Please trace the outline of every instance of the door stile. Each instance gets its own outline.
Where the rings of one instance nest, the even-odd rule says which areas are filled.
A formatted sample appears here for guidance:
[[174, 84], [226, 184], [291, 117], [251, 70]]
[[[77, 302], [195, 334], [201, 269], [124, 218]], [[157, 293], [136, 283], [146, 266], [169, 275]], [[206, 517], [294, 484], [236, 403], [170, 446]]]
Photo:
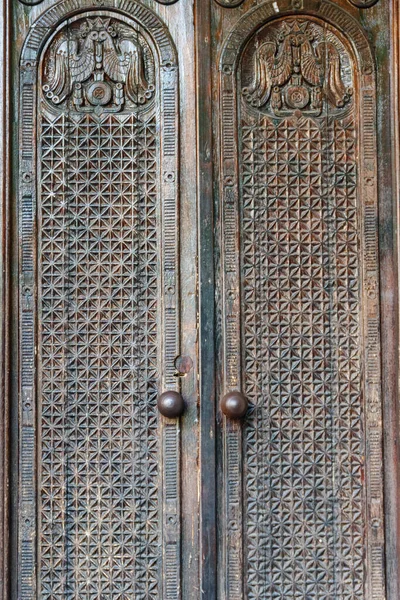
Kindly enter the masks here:
[[400, 596], [400, 448], [398, 443], [400, 427], [399, 386], [399, 244], [400, 161], [400, 46], [399, 42], [400, 28], [400, 6], [398, 0], [391, 0], [391, 2], [379, 2], [371, 9], [362, 12], [366, 20], [371, 16], [371, 23], [381, 23], [376, 44], [378, 96], [377, 122], [378, 126], [378, 162], [379, 218], [381, 328], [382, 342], [382, 384], [384, 423], [384, 453], [386, 569], [387, 591], [388, 600], [397, 600]]
[[8, 101], [10, 92], [10, 77], [9, 73], [10, 57], [10, 6], [8, 0], [2, 0], [0, 8], [0, 33], [2, 42], [0, 48], [0, 98], [2, 103], [0, 125], [0, 180], [1, 184], [0, 199], [0, 333], [0, 538], [3, 542], [0, 557], [0, 600], [8, 600], [9, 562], [10, 553], [9, 538], [10, 533], [9, 522], [9, 491], [10, 483], [9, 462], [10, 451], [9, 422], [10, 418], [9, 401], [9, 347], [10, 333], [9, 326], [10, 288], [8, 223], [9, 223], [10, 175], [10, 102]]
[[200, 344], [199, 352], [200, 400], [200, 589], [200, 597], [209, 600], [217, 599], [216, 576], [216, 502], [215, 385], [215, 345], [214, 226], [213, 191], [213, 163], [212, 97], [211, 82], [211, 0], [195, 0], [195, 43], [197, 98], [197, 155], [199, 244], [198, 248], [199, 333]]
[[[220, 132], [221, 160], [220, 192], [221, 204], [221, 265], [222, 287], [221, 296], [223, 308], [222, 323], [223, 333], [222, 360], [224, 372], [221, 394], [224, 395], [232, 391], [242, 389], [240, 342], [241, 337], [240, 316], [240, 268], [239, 261], [240, 243], [239, 198], [239, 177], [237, 137], [234, 129], [237, 115], [236, 76], [234, 65], [229, 59], [219, 64], [219, 87], [221, 128]], [[222, 531], [223, 547], [221, 551], [222, 564], [221, 597], [225, 600], [244, 600], [243, 551], [243, 521], [242, 514], [243, 492], [243, 423], [239, 420], [232, 420], [225, 417], [221, 418], [222, 438], [222, 469], [224, 474], [222, 496]]]
[[[178, 235], [179, 229], [179, 173], [178, 166], [179, 149], [178, 136], [179, 126], [178, 117], [179, 111], [178, 66], [172, 61], [161, 66], [161, 112], [165, 125], [164, 133], [161, 143], [161, 164], [163, 168], [161, 190], [163, 256], [162, 265], [162, 290], [160, 296], [163, 300], [163, 355], [161, 371], [162, 390], [180, 391], [179, 379], [175, 375], [175, 360], [179, 353], [180, 336], [179, 291], [179, 275], [178, 271], [179, 257]], [[162, 456], [163, 526], [163, 563], [164, 567], [163, 600], [181, 600], [181, 487], [180, 482], [181, 440], [179, 419], [162, 419], [161, 424], [162, 447], [161, 452]]]

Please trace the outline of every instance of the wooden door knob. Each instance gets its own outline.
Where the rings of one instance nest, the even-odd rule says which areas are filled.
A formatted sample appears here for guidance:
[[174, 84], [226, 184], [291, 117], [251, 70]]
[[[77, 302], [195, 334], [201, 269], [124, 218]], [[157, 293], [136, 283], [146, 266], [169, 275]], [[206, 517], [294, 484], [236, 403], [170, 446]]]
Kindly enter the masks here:
[[225, 416], [231, 419], [239, 419], [245, 416], [248, 409], [248, 400], [241, 392], [236, 390], [228, 393], [222, 398], [220, 405], [221, 410]]
[[183, 413], [185, 408], [184, 401], [181, 394], [177, 392], [173, 391], [167, 391], [160, 395], [158, 399], [158, 409], [160, 413], [164, 416], [168, 418], [176, 418], [180, 417]]

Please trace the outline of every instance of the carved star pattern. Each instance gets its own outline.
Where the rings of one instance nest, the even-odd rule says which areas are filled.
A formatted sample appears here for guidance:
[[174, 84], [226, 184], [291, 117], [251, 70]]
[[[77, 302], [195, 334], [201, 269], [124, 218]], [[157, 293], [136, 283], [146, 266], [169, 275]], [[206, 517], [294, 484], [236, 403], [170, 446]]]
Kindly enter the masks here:
[[155, 599], [159, 597], [160, 538], [158, 500], [158, 475], [159, 453], [156, 404], [157, 362], [157, 160], [158, 147], [155, 117], [145, 122], [130, 114], [105, 116], [101, 119], [88, 115], [72, 118], [62, 115], [42, 120], [39, 228], [40, 270], [39, 274], [41, 435], [40, 512], [40, 592], [42, 600], [106, 600]]
[[321, 125], [312, 119], [295, 117], [282, 120], [276, 125], [265, 116], [256, 123], [249, 120], [242, 129], [242, 289], [245, 392], [254, 406], [245, 431], [246, 514], [244, 531], [247, 554], [247, 597], [252, 600], [282, 599], [325, 600], [338, 597], [348, 600], [361, 600], [363, 596], [363, 535], [364, 521], [362, 483], [364, 466], [363, 409], [360, 358], [360, 283], [357, 209], [356, 136], [351, 116], [345, 121], [333, 120]]

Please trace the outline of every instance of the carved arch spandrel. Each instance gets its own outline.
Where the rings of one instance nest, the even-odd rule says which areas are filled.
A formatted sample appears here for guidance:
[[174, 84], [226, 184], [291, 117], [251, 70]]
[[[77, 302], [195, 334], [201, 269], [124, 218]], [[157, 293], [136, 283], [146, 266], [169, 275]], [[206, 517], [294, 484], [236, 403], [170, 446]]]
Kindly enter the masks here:
[[[356, 198], [357, 230], [360, 247], [359, 278], [360, 343], [359, 354], [360, 393], [364, 395], [363, 420], [366, 457], [364, 465], [366, 480], [363, 522], [366, 530], [363, 549], [367, 552], [365, 567], [366, 585], [364, 592], [361, 582], [354, 590], [355, 597], [365, 600], [385, 597], [382, 462], [382, 418], [380, 364], [377, 206], [375, 83], [374, 64], [367, 38], [359, 24], [343, 10], [329, 1], [303, 0], [300, 10], [295, 10], [293, 1], [265, 2], [244, 15], [227, 37], [220, 56], [220, 130], [222, 253], [223, 367], [223, 393], [233, 389], [245, 389], [248, 367], [244, 354], [238, 351], [246, 339], [244, 322], [247, 298], [251, 298], [251, 290], [244, 289], [243, 276], [243, 210], [244, 176], [252, 181], [250, 173], [239, 171], [241, 153], [250, 149], [243, 146], [243, 128], [260, 127], [258, 144], [265, 149], [267, 143], [263, 137], [269, 131], [275, 140], [285, 125], [298, 132], [303, 127], [314, 127], [317, 136], [321, 135], [318, 113], [334, 126], [341, 121], [347, 129], [353, 111], [353, 150], [349, 151], [357, 174]], [[255, 535], [256, 523], [250, 534], [246, 511], [242, 514], [241, 500], [250, 484], [243, 479], [250, 468], [244, 458], [244, 448], [249, 449], [246, 427], [225, 420], [223, 427], [223, 468], [225, 485], [222, 495], [224, 539], [221, 572], [225, 573], [222, 595], [223, 599], [240, 600], [251, 596], [246, 578], [249, 568], [245, 555], [245, 535]], [[287, 36], [303, 34], [310, 37], [300, 47], [307, 57], [305, 62], [289, 45], [282, 51]], [[260, 594], [273, 593], [256, 575], [256, 568], [253, 564], [250, 575]], [[336, 75], [323, 69], [320, 60], [328, 52], [336, 66]], [[343, 58], [346, 54], [353, 73], [346, 75], [343, 70]], [[271, 151], [268, 168], [273, 169], [274, 159], [279, 153], [276, 145]], [[254, 183], [261, 175], [259, 157], [253, 157], [259, 168], [252, 175]], [[249, 252], [254, 252], [254, 240], [247, 240]], [[249, 423], [257, 410], [253, 405], [249, 414]], [[333, 141], [337, 133], [333, 128], [329, 134]], [[283, 61], [284, 53], [290, 52], [290, 60]], [[319, 26], [321, 33], [306, 31]], [[269, 576], [264, 564], [262, 571], [267, 580]], [[253, 322], [260, 318], [256, 311], [252, 316]], [[253, 120], [246, 121], [245, 114], [253, 115]], [[314, 74], [307, 70], [312, 61]], [[321, 96], [317, 89], [322, 78]], [[329, 45], [323, 38], [330, 35]], [[265, 541], [271, 535], [264, 531]], [[254, 379], [253, 392], [258, 385]]]
[[[66, 590], [80, 598], [96, 594], [96, 584], [74, 592], [72, 576], [65, 573], [65, 508], [56, 511], [57, 497], [51, 500], [52, 541], [35, 528], [46, 522], [44, 513], [37, 519], [48, 484], [55, 496], [64, 484], [60, 457], [60, 472], [52, 462], [38, 487], [36, 472], [41, 470], [42, 448], [39, 442], [44, 436], [41, 408], [43, 380], [36, 381], [41, 367], [34, 353], [38, 343], [38, 307], [45, 289], [40, 278], [53, 273], [50, 263], [44, 264], [43, 224], [51, 229], [49, 238], [55, 238], [53, 251], [62, 263], [64, 253], [61, 217], [42, 214], [58, 183], [58, 194], [79, 201], [78, 187], [82, 184], [81, 195], [92, 195], [85, 185], [97, 160], [94, 186], [108, 199], [118, 197], [126, 218], [123, 223], [111, 203], [105, 213], [115, 220], [115, 234], [121, 226], [127, 239], [117, 244], [111, 229], [101, 232], [100, 213], [85, 221], [90, 236], [103, 236], [109, 251], [103, 267], [119, 256], [123, 277], [126, 272], [125, 290], [134, 285], [134, 268], [124, 245], [134, 243], [138, 214], [142, 213], [141, 245], [135, 255], [145, 252], [148, 261], [138, 266], [147, 295], [140, 306], [143, 331], [125, 328], [118, 339], [123, 346], [139, 342], [150, 363], [146, 364], [135, 388], [141, 404], [133, 408], [132, 424], [127, 423], [126, 407], [115, 408], [110, 420], [118, 430], [118, 414], [122, 420], [118, 439], [128, 448], [117, 464], [122, 482], [129, 469], [129, 427], [147, 423], [148, 448], [136, 465], [136, 506], [122, 508], [121, 524], [146, 519], [148, 561], [134, 558], [141, 533], [122, 535], [121, 546], [131, 564], [114, 578], [114, 591], [149, 597], [180, 597], [179, 424], [157, 417], [156, 396], [160, 389], [179, 389], [174, 363], [179, 349], [178, 197], [179, 187], [178, 158], [179, 140], [177, 55], [166, 26], [153, 12], [134, 0], [104, 0], [100, 8], [87, 0], [65, 0], [50, 8], [33, 24], [22, 51], [20, 67], [20, 178], [19, 193], [21, 342], [20, 347], [20, 463], [19, 598], [29, 600], [37, 596], [63, 598]], [[113, 377], [133, 369], [134, 356], [130, 364], [122, 355], [115, 359], [115, 371], [105, 366], [104, 377]], [[120, 163], [122, 182], [107, 180], [108, 159], [112, 153], [114, 163]], [[52, 427], [62, 446], [63, 431], [57, 430], [57, 402], [51, 415], [47, 414], [46, 433]], [[140, 193], [130, 189], [125, 170], [141, 175]], [[134, 323], [133, 308], [120, 296], [122, 319]], [[74, 287], [77, 293], [86, 288], [75, 272], [77, 282], [60, 281], [60, 286]], [[105, 594], [111, 598], [106, 566], [100, 583]], [[50, 301], [60, 291], [55, 279], [45, 301]], [[102, 137], [117, 127], [118, 135], [102, 145]], [[106, 542], [93, 551], [93, 561], [100, 552], [110, 551]], [[128, 146], [128, 154], [118, 150], [118, 139]], [[87, 360], [87, 377], [91, 379], [89, 363], [93, 359], [88, 349]], [[81, 146], [82, 136], [91, 140], [83, 152]], [[96, 387], [99, 398], [103, 393], [99, 378]], [[121, 379], [121, 394], [129, 393]], [[71, 389], [78, 393], [79, 381], [74, 382]], [[99, 139], [98, 153], [94, 147], [96, 135]], [[62, 165], [67, 158], [68, 176]], [[62, 381], [65, 365], [58, 370]], [[82, 317], [75, 309], [76, 323]], [[59, 312], [67, 310], [61, 301]], [[39, 343], [39, 353], [47, 350]], [[69, 540], [71, 554], [75, 545]], [[62, 179], [69, 179], [63, 189]]]

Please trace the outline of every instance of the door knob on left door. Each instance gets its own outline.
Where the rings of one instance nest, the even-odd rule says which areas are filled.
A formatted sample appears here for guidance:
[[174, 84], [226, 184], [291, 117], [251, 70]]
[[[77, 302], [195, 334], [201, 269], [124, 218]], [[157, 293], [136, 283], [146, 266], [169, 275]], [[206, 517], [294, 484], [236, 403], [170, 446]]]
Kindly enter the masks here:
[[164, 416], [168, 418], [178, 418], [183, 414], [185, 407], [184, 401], [181, 394], [177, 392], [173, 391], [167, 391], [160, 395], [158, 399], [158, 409], [160, 413]]
[[220, 405], [221, 410], [225, 416], [231, 419], [238, 419], [244, 417], [248, 409], [248, 401], [246, 397], [239, 391], [235, 390], [228, 393], [222, 398]]

